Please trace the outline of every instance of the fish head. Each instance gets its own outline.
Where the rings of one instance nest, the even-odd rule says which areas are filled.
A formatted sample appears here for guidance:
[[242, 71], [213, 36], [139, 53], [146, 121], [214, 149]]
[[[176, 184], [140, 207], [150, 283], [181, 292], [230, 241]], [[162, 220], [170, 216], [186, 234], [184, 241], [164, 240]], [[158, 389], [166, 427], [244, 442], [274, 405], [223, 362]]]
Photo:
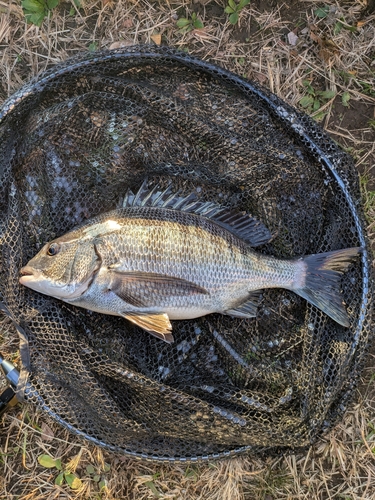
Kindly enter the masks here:
[[38, 292], [64, 300], [72, 299], [78, 297], [84, 293], [90, 285], [100, 267], [101, 259], [97, 252], [93, 241], [90, 239], [81, 238], [77, 230], [73, 232], [49, 242], [30, 260], [26, 266], [21, 269], [20, 283]]

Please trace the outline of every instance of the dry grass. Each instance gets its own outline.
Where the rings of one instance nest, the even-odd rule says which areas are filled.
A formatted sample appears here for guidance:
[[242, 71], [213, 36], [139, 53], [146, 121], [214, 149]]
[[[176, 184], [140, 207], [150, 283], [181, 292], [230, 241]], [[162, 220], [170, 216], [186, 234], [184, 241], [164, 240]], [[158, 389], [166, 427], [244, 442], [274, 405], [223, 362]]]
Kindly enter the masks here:
[[[302, 82], [308, 80], [314, 90], [334, 90], [337, 97], [322, 102], [323, 125], [341, 145], [353, 154], [363, 178], [366, 211], [373, 239], [375, 231], [375, 132], [375, 14], [362, 15], [366, 0], [280, 2], [255, 0], [241, 12], [238, 26], [232, 27], [222, 13], [227, 1], [181, 0], [150, 1], [144, 0], [80, 0], [84, 7], [77, 9], [72, 2], [62, 3], [40, 28], [26, 24], [19, 1], [0, 0], [0, 98], [4, 98], [50, 65], [89, 48], [107, 48], [136, 43], [151, 43], [160, 34], [164, 43], [186, 50], [204, 59], [210, 59], [229, 69], [258, 81], [296, 107], [307, 91]], [[323, 499], [370, 500], [375, 498], [375, 428], [373, 423], [375, 415], [374, 369], [371, 356], [356, 403], [337, 428], [307, 453], [264, 460], [245, 457], [216, 463], [190, 466], [149, 464], [107, 453], [76, 438], [31, 407], [19, 407], [6, 415], [0, 425], [0, 499], [150, 499], [154, 498], [222, 500]], [[83, 482], [78, 490], [53, 485], [58, 470], [40, 467], [36, 458], [44, 453], [61, 458], [64, 469], [75, 473]], [[0, 336], [1, 350], [17, 360], [17, 337], [5, 321]], [[183, 34], [176, 27], [178, 17], [187, 17], [196, 11], [205, 28]], [[321, 5], [330, 7], [328, 15], [322, 19], [313, 14]], [[287, 34], [293, 30], [298, 37], [295, 45], [290, 45]], [[85, 469], [89, 464], [94, 468], [94, 473]], [[106, 482], [99, 491], [98, 480]], [[341, 30], [336, 26], [340, 18]]]

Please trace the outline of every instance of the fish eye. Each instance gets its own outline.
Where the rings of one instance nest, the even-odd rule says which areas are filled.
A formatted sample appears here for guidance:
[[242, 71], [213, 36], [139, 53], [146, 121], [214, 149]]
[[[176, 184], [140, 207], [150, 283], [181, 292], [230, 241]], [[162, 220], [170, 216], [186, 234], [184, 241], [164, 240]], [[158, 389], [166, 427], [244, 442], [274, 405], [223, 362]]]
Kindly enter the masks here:
[[47, 255], [52, 256], [56, 255], [59, 251], [61, 246], [56, 243], [52, 243], [49, 247], [47, 251]]

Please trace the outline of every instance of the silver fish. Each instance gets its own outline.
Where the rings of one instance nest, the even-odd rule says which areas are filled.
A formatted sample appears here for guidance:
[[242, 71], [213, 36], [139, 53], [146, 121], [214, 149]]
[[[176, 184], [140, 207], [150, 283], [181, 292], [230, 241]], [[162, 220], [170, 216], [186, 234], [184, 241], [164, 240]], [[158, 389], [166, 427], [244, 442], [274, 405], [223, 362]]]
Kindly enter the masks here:
[[215, 204], [196, 201], [192, 195], [183, 199], [169, 190], [159, 192], [156, 187], [149, 191], [145, 182], [137, 194], [128, 193], [121, 208], [98, 216], [68, 233], [48, 243], [21, 270], [20, 283], [32, 289], [74, 305], [102, 313], [124, 317], [150, 333], [168, 342], [173, 342], [171, 320], [190, 319], [213, 313], [220, 313], [241, 318], [250, 318], [256, 316], [262, 288], [282, 288], [291, 290], [319, 308], [341, 325], [349, 327], [349, 319], [340, 295], [340, 278], [360, 252], [362, 248], [351, 248], [286, 260], [258, 253], [253, 249], [269, 241], [272, 235], [263, 224], [248, 214], [228, 211]]

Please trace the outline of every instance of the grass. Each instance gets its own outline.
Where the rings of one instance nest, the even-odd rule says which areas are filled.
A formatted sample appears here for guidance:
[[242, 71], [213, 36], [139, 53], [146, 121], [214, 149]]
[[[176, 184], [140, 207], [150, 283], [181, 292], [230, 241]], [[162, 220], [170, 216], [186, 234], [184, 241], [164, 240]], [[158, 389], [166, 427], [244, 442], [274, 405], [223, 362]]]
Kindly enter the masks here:
[[375, 189], [368, 186], [372, 185], [369, 175], [362, 175], [360, 179], [361, 181], [361, 188], [363, 200], [363, 206], [366, 217], [368, 224], [367, 230], [370, 239], [372, 243], [372, 247], [374, 250], [375, 234]]
[[[162, 1], [132, 0], [82, 0], [80, 9], [74, 1], [61, 2], [43, 21], [40, 28], [27, 24], [19, 0], [0, 0], [0, 99], [4, 99], [32, 77], [54, 64], [78, 52], [123, 46], [135, 43], [163, 43], [179, 48], [204, 59], [210, 59], [235, 72], [257, 81], [300, 109], [307, 87], [303, 82], [308, 81], [315, 96], [334, 96], [319, 100], [322, 124], [335, 140], [352, 153], [363, 180], [364, 205], [369, 223], [369, 232], [374, 242], [375, 213], [374, 148], [375, 132], [373, 126], [375, 104], [373, 59], [375, 43], [375, 14], [362, 15], [366, 0], [340, 1], [262, 2], [254, 0], [241, 11], [236, 24], [231, 24], [225, 11], [227, 0], [208, 1], [166, 0]], [[373, 425], [375, 410], [373, 355], [370, 354], [356, 401], [339, 425], [306, 453], [264, 459], [247, 457], [193, 466], [149, 464], [106, 452], [73, 436], [32, 407], [17, 407], [3, 417], [0, 427], [0, 499], [36, 500], [41, 499], [164, 499], [241, 500], [322, 499], [369, 500], [375, 496], [375, 434]], [[18, 335], [7, 320], [3, 320], [0, 337], [1, 351], [18, 363]], [[63, 471], [80, 479], [79, 487], [73, 490], [65, 480], [61, 486], [54, 484], [60, 470], [45, 467], [37, 461], [42, 454], [61, 460]], [[182, 18], [188, 20], [189, 30], [181, 30], [177, 23]], [[298, 37], [294, 45], [290, 44], [287, 35], [292, 31]]]

